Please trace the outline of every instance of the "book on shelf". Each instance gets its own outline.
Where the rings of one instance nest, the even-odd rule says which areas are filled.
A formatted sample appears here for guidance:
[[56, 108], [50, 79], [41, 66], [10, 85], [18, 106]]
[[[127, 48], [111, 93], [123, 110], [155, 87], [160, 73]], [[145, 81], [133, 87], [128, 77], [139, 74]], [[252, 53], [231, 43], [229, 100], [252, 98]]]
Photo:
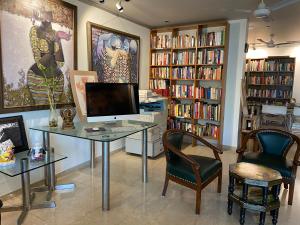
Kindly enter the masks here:
[[271, 90], [265, 89], [255, 89], [249, 88], [248, 91], [248, 97], [252, 97], [267, 98], [280, 98], [287, 99], [291, 98], [291, 91], [287, 90], [269, 89]]
[[170, 72], [170, 68], [168, 67], [160, 67], [158, 68], [151, 68], [151, 78], [164, 78], [168, 79], [169, 77]]
[[203, 125], [199, 124], [196, 124], [194, 130], [195, 128], [195, 134], [199, 136], [207, 137], [211, 137], [217, 139], [219, 138], [220, 134], [220, 127], [216, 125], [210, 124]]
[[195, 36], [187, 34], [181, 34], [183, 35], [178, 35], [172, 38], [172, 47], [175, 48], [192, 48], [196, 47], [196, 41]]
[[192, 118], [192, 105], [188, 104], [177, 104], [171, 103], [170, 106], [170, 114], [171, 116], [187, 118]]
[[155, 52], [151, 54], [151, 65], [155, 66], [156, 65], [168, 65], [170, 64], [170, 60], [171, 54], [166, 52]]
[[274, 60], [267, 60], [269, 61], [265, 61], [264, 66], [264, 70], [267, 71], [273, 72], [278, 71], [278, 65], [276, 61]]
[[194, 92], [194, 85], [185, 85], [181, 84], [183, 85], [172, 85], [171, 88], [172, 97], [181, 98], [193, 98]]
[[151, 35], [151, 48], [156, 49], [171, 48], [171, 35], [167, 34], [161, 34], [159, 35]]
[[201, 49], [198, 53], [198, 64], [223, 64], [224, 60], [224, 50], [222, 49], [211, 49], [213, 50], [207, 49]]
[[172, 78], [175, 79], [194, 79], [195, 77], [195, 68], [193, 67], [176, 67], [178, 68], [173, 68], [172, 71]]
[[221, 88], [207, 87], [209, 88], [201, 87], [196, 87], [195, 90], [195, 98], [198, 99], [202, 99], [217, 100], [221, 100], [222, 93], [222, 89]]
[[182, 65], [191, 64], [195, 64], [196, 55], [194, 51], [181, 51], [177, 52], [173, 52], [172, 55], [172, 64], [175, 65]]
[[203, 32], [199, 34], [199, 46], [223, 46], [225, 43], [225, 31], [223, 30], [221, 31], [207, 32]]
[[210, 120], [214, 121], [219, 122], [221, 118], [221, 109], [220, 105], [216, 104], [211, 104], [200, 102], [196, 102], [194, 105], [194, 118], [197, 119]]
[[168, 87], [168, 81], [164, 80], [154, 80], [156, 79], [148, 81], [151, 83], [149, 83], [150, 89], [167, 89]]
[[168, 128], [171, 129], [179, 129], [184, 130], [190, 132], [192, 132], [192, 127], [193, 127], [191, 123], [190, 122], [186, 122], [179, 120], [173, 119], [169, 119], [168, 122]]
[[201, 67], [198, 69], [197, 78], [197, 79], [210, 80], [221, 80], [222, 78], [222, 67], [220, 66], [216, 66], [218, 67]]

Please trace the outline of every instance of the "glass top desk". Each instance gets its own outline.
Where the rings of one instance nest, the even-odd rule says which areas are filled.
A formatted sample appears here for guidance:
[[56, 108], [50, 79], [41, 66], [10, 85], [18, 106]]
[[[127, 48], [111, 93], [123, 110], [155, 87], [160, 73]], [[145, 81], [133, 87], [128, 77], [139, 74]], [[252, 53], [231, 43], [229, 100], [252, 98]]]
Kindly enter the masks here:
[[[38, 191], [49, 191], [50, 196], [52, 190], [47, 187], [39, 188], [35, 189], [31, 189], [30, 184], [30, 171], [32, 171], [42, 167], [49, 168], [53, 166], [55, 162], [57, 162], [65, 159], [68, 157], [57, 154], [52, 153], [48, 150], [46, 153], [45, 159], [37, 161], [31, 161], [29, 154], [28, 156], [29, 151], [24, 151], [19, 153], [15, 154], [15, 163], [11, 165], [4, 166], [0, 166], [0, 172], [10, 177], [14, 177], [20, 175], [21, 175], [22, 193], [22, 198], [23, 200], [22, 205], [18, 206], [5, 207], [1, 208], [1, 212], [22, 211], [22, 212], [18, 219], [17, 223], [18, 225], [22, 224], [29, 210], [33, 209], [48, 208], [55, 208], [55, 202], [51, 201], [47, 198], [48, 201], [38, 204], [32, 204], [35, 196], [34, 192], [38, 189]], [[54, 175], [51, 177], [55, 177]]]
[[43, 132], [43, 144], [45, 148], [51, 148], [50, 139], [50, 133], [73, 137], [90, 140], [91, 159], [90, 162], [91, 168], [95, 168], [95, 142], [102, 142], [102, 210], [109, 210], [110, 176], [110, 161], [109, 157], [110, 153], [110, 142], [120, 139], [124, 138], [135, 133], [142, 132], [142, 181], [146, 183], [148, 181], [147, 162], [147, 130], [157, 125], [158, 124], [153, 123], [137, 121], [127, 120], [122, 121], [97, 122], [93, 123], [75, 123], [75, 129], [63, 130], [59, 127], [55, 128], [50, 128], [49, 126], [33, 127], [29, 129], [41, 131]]

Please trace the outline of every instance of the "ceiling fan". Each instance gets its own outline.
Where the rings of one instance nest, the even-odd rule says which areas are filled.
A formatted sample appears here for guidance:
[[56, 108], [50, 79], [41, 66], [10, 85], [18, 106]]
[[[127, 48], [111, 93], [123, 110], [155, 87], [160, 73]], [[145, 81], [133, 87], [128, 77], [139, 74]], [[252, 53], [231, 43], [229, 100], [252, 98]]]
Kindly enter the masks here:
[[264, 45], [268, 47], [268, 48], [272, 48], [277, 47], [284, 45], [296, 44], [300, 44], [300, 41], [289, 41], [277, 43], [273, 40], [274, 36], [274, 34], [270, 34], [270, 40], [268, 41], [266, 41], [260, 38], [259, 38], [256, 40], [260, 42], [258, 43], [251, 43], [254, 48], [256, 48], [254, 47], [258, 45], [260, 46]]
[[270, 6], [267, 5], [264, 0], [260, 0], [258, 5], [256, 9], [252, 11], [252, 10], [235, 9], [238, 11], [248, 13], [253, 13], [253, 14], [256, 18], [263, 19], [269, 18], [271, 16], [271, 12], [276, 11], [280, 9], [284, 8], [295, 3], [300, 2], [300, 0], [282, 0]]

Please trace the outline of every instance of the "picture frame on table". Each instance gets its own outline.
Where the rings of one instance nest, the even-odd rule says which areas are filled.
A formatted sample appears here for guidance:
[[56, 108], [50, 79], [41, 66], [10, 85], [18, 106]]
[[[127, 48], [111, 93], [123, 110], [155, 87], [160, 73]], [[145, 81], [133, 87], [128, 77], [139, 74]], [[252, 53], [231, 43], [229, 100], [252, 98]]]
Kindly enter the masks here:
[[25, 151], [29, 149], [26, 134], [24, 123], [22, 115], [18, 115], [20, 116], [16, 116], [0, 118], [0, 146], [6, 143], [12, 143], [14, 146], [14, 153]]
[[98, 77], [96, 72], [94, 71], [83, 71], [74, 70], [70, 71], [70, 81], [72, 90], [73, 98], [75, 103], [77, 114], [81, 122], [85, 122], [86, 120], [87, 113], [86, 106], [86, 100], [85, 83], [90, 82], [98, 82]]
[[97, 71], [98, 80], [99, 82], [108, 83], [139, 83], [140, 40], [139, 36], [134, 35], [90, 22], [87, 22], [88, 57], [89, 67], [89, 71]]
[[73, 103], [72, 95], [69, 80], [69, 71], [77, 68], [77, 7], [69, 3], [59, 0], [38, 0], [34, 1], [12, 0], [0, 0], [0, 14], [1, 18], [0, 25], [1, 29], [0, 36], [0, 113], [7, 113], [45, 109], [49, 109], [49, 89], [54, 90], [54, 97], [58, 107]]

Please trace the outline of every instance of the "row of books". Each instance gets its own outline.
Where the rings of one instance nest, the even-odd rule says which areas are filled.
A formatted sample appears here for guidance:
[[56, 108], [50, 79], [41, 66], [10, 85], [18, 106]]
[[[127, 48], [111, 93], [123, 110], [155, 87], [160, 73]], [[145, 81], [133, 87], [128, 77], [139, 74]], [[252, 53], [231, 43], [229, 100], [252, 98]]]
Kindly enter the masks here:
[[220, 127], [212, 124], [209, 124], [203, 125], [198, 124], [194, 126], [194, 133], [199, 136], [210, 137], [217, 139], [219, 138], [220, 134]]
[[149, 82], [150, 89], [168, 89], [168, 81], [164, 80], [150, 80]]
[[157, 93], [157, 94], [165, 97], [169, 97], [170, 96], [169, 91], [169, 89], [152, 89], [153, 92]]
[[194, 86], [192, 85], [172, 85], [171, 88], [171, 92], [173, 97], [182, 98], [193, 98], [194, 92]]
[[188, 118], [192, 118], [192, 105], [188, 104], [170, 104], [170, 110], [169, 115], [179, 117]]
[[264, 60], [262, 59], [260, 60], [249, 60], [246, 65], [246, 71], [264, 71]]
[[169, 119], [168, 122], [168, 128], [171, 129], [179, 129], [184, 130], [190, 132], [192, 132], [192, 125], [191, 123], [178, 120], [174, 119]]
[[194, 118], [196, 119], [200, 119], [216, 121], [220, 121], [221, 112], [221, 108], [220, 105], [214, 104], [209, 104], [201, 102], [196, 102], [194, 105]]
[[158, 53], [152, 53], [151, 58], [151, 65], [168, 65], [170, 64], [171, 54], [169, 53], [164, 52], [160, 52]]
[[283, 62], [279, 62], [274, 60], [270, 60], [266, 61], [262, 59], [258, 59], [256, 60], [249, 60], [246, 65], [246, 71], [250, 71], [254, 72], [257, 71], [262, 72], [260, 71], [273, 72], [293, 72], [295, 69], [295, 63]]
[[219, 46], [224, 45], [225, 41], [225, 31], [223, 30], [224, 31], [206, 32], [202, 32], [199, 36], [199, 46]]
[[249, 81], [248, 79], [249, 84], [256, 85], [293, 85], [293, 79], [291, 76], [287, 76], [281, 75], [280, 76], [276, 75], [277, 76], [253, 76], [249, 77]]
[[224, 50], [222, 49], [217, 49], [211, 50], [203, 49], [198, 52], [198, 64], [223, 64], [224, 60]]
[[200, 99], [220, 100], [222, 95], [222, 90], [221, 88], [207, 87], [209, 88], [201, 87], [196, 87], [195, 96], [195, 98]]
[[194, 79], [195, 77], [196, 71], [195, 73], [195, 68], [193, 67], [181, 67], [179, 68], [173, 68], [172, 73], [172, 78], [177, 79]]
[[157, 49], [164, 48], [171, 48], [171, 35], [166, 34], [163, 34], [159, 35], [152, 35], [151, 38], [151, 48], [159, 48]]
[[191, 64], [195, 64], [196, 56], [195, 52], [193, 51], [185, 51], [181, 52], [173, 52], [172, 57], [172, 64], [176, 65]]
[[221, 80], [222, 78], [222, 67], [220, 66], [216, 66], [218, 67], [200, 67], [197, 74], [197, 79], [212, 80]]
[[170, 68], [168, 67], [161, 67], [157, 68], [151, 68], [151, 74], [152, 78], [169, 78], [170, 73], [168, 72], [170, 72]]
[[272, 89], [274, 90], [262, 89], [255, 89], [249, 88], [248, 91], [248, 97], [253, 97], [270, 98], [287, 98], [285, 99], [291, 98], [291, 91], [285, 90], [280, 90]]
[[183, 35], [179, 35], [172, 38], [172, 44], [173, 48], [183, 48], [196, 47], [196, 40], [195, 36], [187, 34], [181, 34]]

